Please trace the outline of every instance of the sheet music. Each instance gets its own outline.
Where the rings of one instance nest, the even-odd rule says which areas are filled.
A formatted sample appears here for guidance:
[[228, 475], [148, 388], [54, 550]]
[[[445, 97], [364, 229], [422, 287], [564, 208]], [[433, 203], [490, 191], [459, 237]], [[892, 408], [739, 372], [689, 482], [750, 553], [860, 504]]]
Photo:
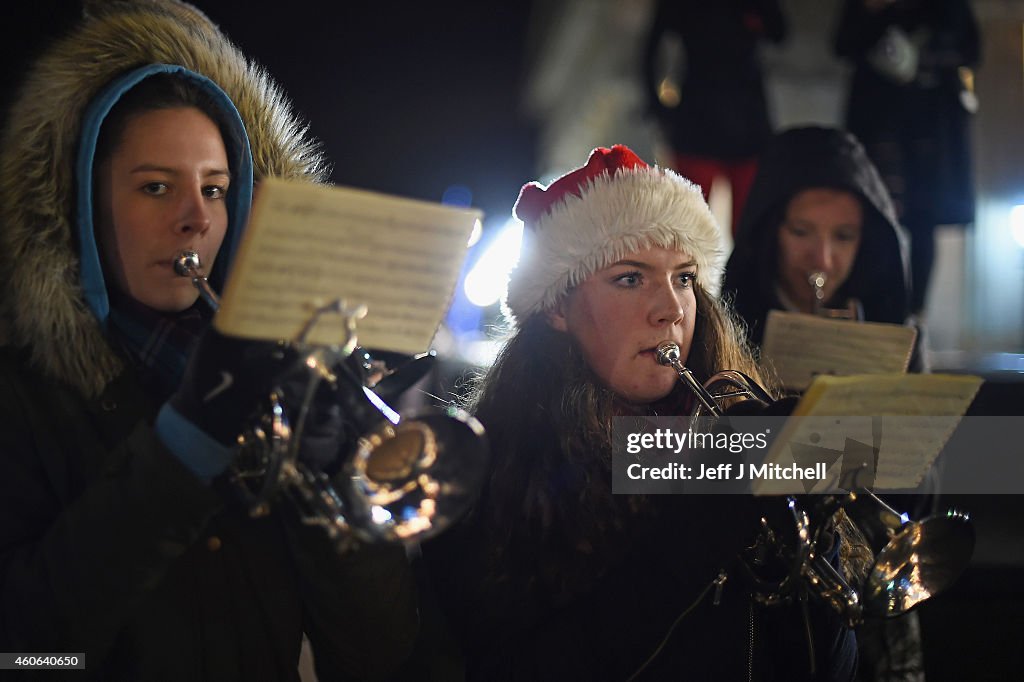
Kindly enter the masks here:
[[[271, 340], [294, 339], [309, 319], [313, 308], [342, 297], [349, 306], [367, 304], [369, 313], [356, 324], [359, 343], [366, 347], [412, 354], [427, 350], [451, 298], [473, 226], [482, 216], [481, 212], [352, 189], [270, 179], [260, 183], [251, 219], [228, 280], [214, 324], [225, 334]], [[344, 339], [344, 323], [338, 316], [328, 315], [316, 326], [308, 340], [319, 343], [334, 343]]]
[[962, 375], [920, 374], [890, 374], [844, 377], [820, 376], [815, 379], [772, 446], [765, 461], [787, 466], [812, 466], [815, 461], [826, 461], [828, 474], [826, 479], [804, 489], [795, 481], [756, 481], [753, 489], [756, 494], [785, 494], [822, 491], [868, 466], [860, 483], [875, 490], [913, 489], [920, 483], [970, 405], [982, 383], [979, 377]]
[[982, 382], [979, 377], [968, 375], [930, 374], [887, 374], [883, 375], [833, 376], [817, 376], [794, 409], [793, 416], [834, 415], [881, 416], [961, 416], [968, 408]]
[[811, 315], [775, 310], [768, 313], [762, 350], [763, 363], [773, 367], [784, 387], [795, 390], [804, 390], [817, 375], [842, 375], [897, 372], [906, 371], [917, 334], [916, 328], [901, 325], [829, 319]]

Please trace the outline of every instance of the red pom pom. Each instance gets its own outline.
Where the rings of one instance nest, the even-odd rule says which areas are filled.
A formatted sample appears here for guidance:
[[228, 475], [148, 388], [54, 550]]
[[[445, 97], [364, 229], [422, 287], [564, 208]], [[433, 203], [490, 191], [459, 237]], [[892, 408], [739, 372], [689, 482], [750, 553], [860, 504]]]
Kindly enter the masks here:
[[623, 169], [645, 168], [649, 166], [625, 145], [615, 145], [610, 148], [599, 147], [592, 151], [585, 165], [567, 173], [550, 184], [546, 189], [534, 181], [523, 186], [512, 213], [528, 226], [534, 226], [551, 208], [555, 204], [569, 194], [581, 196], [583, 187], [596, 178], [606, 173], [612, 175]]

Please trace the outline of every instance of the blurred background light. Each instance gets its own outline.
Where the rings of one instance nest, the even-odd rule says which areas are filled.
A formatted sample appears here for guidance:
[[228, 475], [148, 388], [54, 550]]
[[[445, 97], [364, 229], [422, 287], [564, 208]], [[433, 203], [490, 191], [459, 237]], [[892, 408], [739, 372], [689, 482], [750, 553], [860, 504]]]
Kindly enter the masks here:
[[1010, 212], [1010, 225], [1013, 238], [1020, 247], [1024, 249], [1024, 203], [1013, 206]]
[[447, 186], [442, 195], [442, 203], [446, 205], [465, 207], [471, 206], [473, 197], [472, 191], [468, 187], [458, 184]]
[[467, 245], [470, 249], [478, 243], [482, 235], [482, 223], [479, 219], [475, 221]]
[[520, 221], [511, 219], [490, 243], [466, 276], [463, 287], [467, 299], [476, 306], [484, 308], [496, 304], [503, 296], [507, 287], [509, 274], [518, 261], [522, 237], [523, 225]]

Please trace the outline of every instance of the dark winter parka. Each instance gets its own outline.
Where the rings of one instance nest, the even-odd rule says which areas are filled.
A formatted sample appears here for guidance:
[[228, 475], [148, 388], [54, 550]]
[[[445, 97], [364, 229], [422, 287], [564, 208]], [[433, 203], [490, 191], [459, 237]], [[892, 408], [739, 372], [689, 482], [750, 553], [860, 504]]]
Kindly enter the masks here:
[[193, 7], [170, 0], [96, 2], [78, 28], [48, 50], [29, 74], [9, 116], [0, 154], [0, 416], [0, 652], [85, 654], [84, 680], [298, 680], [297, 665], [303, 633], [311, 640], [321, 680], [381, 677], [402, 659], [416, 633], [409, 572], [402, 551], [365, 549], [342, 557], [315, 530], [298, 526], [283, 507], [256, 521], [229, 503], [219, 487], [200, 480], [163, 446], [151, 426], [161, 400], [145, 389], [132, 365], [109, 339], [103, 313], [108, 302], [92, 236], [88, 166], [80, 166], [80, 151], [94, 147], [96, 131], [83, 126], [87, 108], [120, 76], [145, 77], [159, 63], [225, 98], [223, 108], [240, 135], [225, 140], [233, 178], [228, 197], [229, 229], [221, 253], [226, 264], [243, 226], [252, 182], [245, 179], [248, 164], [254, 177], [321, 178], [323, 163], [276, 86]]
[[827, 188], [849, 191], [861, 200], [864, 218], [861, 242], [850, 276], [834, 297], [840, 304], [850, 297], [860, 299], [866, 321], [903, 324], [910, 314], [907, 239], [896, 218], [891, 198], [875, 168], [868, 159], [862, 146], [852, 135], [840, 130], [816, 127], [790, 129], [776, 136], [761, 157], [757, 174], [739, 224], [735, 247], [727, 265], [722, 297], [732, 297], [735, 310], [748, 326], [751, 341], [759, 345], [763, 339], [765, 318], [770, 310], [784, 308], [776, 293], [778, 270], [778, 235], [788, 202], [800, 191], [811, 188]]

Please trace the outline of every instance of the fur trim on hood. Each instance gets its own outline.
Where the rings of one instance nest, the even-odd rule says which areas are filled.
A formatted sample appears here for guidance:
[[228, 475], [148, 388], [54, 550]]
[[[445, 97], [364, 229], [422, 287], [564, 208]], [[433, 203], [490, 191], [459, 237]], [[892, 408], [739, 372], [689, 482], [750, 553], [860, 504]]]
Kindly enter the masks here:
[[106, 340], [100, 324], [82, 296], [78, 245], [74, 236], [76, 189], [75, 167], [83, 115], [90, 102], [114, 77], [149, 63], [177, 64], [214, 81], [233, 101], [245, 125], [252, 151], [255, 180], [269, 176], [322, 180], [327, 173], [320, 152], [293, 113], [287, 99], [262, 68], [248, 61], [208, 18], [192, 6], [172, 0], [86, 2], [86, 16], [70, 34], [50, 47], [32, 67], [9, 114], [0, 149], [0, 277], [6, 282], [0, 295], [0, 344], [29, 349], [32, 365], [46, 376], [70, 384], [87, 396], [97, 396], [121, 369], [121, 361]]

